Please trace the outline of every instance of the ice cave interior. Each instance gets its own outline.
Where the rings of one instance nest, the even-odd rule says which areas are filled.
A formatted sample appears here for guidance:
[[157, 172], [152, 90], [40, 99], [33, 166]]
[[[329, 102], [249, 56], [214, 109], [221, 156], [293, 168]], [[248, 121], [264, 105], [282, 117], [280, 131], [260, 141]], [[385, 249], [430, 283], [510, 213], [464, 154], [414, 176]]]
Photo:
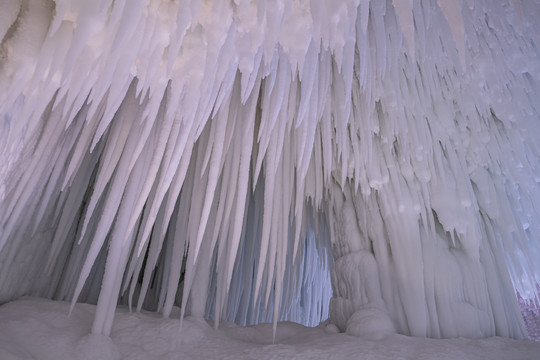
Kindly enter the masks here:
[[515, 294], [534, 300], [540, 275], [540, 1], [521, 0], [278, 0], [133, 0], [8, 0], [0, 4], [0, 304], [25, 295], [98, 304], [91, 332], [109, 336], [117, 304], [127, 304], [134, 312], [143, 308], [169, 316], [175, 305], [185, 314], [245, 324], [273, 322], [288, 320], [314, 326], [325, 320], [330, 328], [353, 335], [394, 333], [437, 338], [504, 336], [520, 339], [527, 336]]

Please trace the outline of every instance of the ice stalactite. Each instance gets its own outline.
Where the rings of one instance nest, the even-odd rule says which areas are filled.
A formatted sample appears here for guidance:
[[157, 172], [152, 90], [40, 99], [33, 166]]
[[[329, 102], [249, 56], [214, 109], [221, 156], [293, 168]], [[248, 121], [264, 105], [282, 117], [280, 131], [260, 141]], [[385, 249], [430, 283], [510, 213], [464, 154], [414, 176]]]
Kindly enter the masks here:
[[[195, 315], [248, 323], [289, 319], [313, 324], [330, 312], [330, 322], [340, 330], [355, 334], [395, 332], [430, 337], [524, 336], [524, 329], [513, 290], [526, 296], [540, 279], [540, 218], [536, 203], [540, 195], [540, 134], [539, 83], [540, 5], [537, 1], [473, 0], [434, 1], [256, 1], [140, 0], [134, 1], [8, 0], [0, 13], [0, 302], [26, 294], [99, 303], [92, 332], [108, 335], [119, 298], [138, 310], [145, 305], [169, 316], [175, 304]], [[330, 296], [325, 285], [309, 285], [325, 275], [333, 260], [326, 257], [330, 239], [335, 263], [332, 272], [333, 297], [329, 309], [321, 309]]]

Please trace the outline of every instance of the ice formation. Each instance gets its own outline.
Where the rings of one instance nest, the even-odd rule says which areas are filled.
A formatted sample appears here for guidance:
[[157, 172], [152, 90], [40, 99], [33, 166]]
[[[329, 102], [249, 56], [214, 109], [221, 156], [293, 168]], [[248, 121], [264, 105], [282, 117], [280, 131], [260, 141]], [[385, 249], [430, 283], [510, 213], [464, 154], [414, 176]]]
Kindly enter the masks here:
[[[375, 331], [434, 337], [524, 336], [524, 327], [513, 289], [526, 296], [540, 278], [540, 218], [538, 208], [540, 173], [540, 52], [540, 2], [513, 0], [402, 0], [158, 1], [10, 0], [2, 2], [0, 23], [0, 302], [25, 294], [98, 303], [92, 333], [109, 335], [119, 298], [140, 309], [146, 302], [168, 317], [175, 302], [195, 315], [246, 323], [284, 319], [315, 323], [329, 313], [332, 326], [359, 336], [372, 326]], [[332, 260], [333, 297], [327, 309], [329, 289], [314, 280], [328, 274]]]

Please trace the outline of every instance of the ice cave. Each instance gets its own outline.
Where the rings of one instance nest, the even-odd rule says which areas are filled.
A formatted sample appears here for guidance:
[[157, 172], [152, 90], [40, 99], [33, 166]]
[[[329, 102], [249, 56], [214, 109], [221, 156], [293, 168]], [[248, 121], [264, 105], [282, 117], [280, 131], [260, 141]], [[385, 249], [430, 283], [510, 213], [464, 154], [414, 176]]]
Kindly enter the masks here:
[[[322, 329], [320, 333], [361, 341], [410, 341], [402, 339], [526, 339], [528, 335], [518, 298], [539, 308], [540, 257], [540, 0], [5, 0], [0, 3], [0, 305], [0, 317], [19, 301], [35, 301], [38, 307], [66, 304], [60, 312], [71, 322], [92, 303], [91, 319], [81, 332], [83, 352], [121, 342], [121, 316], [149, 316], [173, 327], [176, 338], [182, 340], [182, 327], [210, 325], [203, 331], [247, 331], [257, 324], [269, 324], [264, 336], [275, 344], [304, 325]], [[23, 358], [21, 347], [0, 332], [0, 358]], [[529, 351], [540, 355], [540, 346], [526, 341]], [[18, 319], [33, 306], [24, 308], [12, 319]]]

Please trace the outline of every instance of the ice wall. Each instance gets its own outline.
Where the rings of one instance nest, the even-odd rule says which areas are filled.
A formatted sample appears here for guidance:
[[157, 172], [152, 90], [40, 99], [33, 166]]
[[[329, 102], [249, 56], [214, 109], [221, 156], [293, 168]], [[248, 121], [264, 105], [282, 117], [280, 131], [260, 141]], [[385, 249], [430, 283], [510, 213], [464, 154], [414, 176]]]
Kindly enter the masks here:
[[[540, 273], [539, 215], [536, 204], [539, 197], [539, 25], [539, 1], [491, 1], [485, 0], [411, 1], [157, 1], [7, 0], [0, 14], [0, 301], [6, 301], [23, 294], [99, 302], [92, 332], [109, 334], [119, 295], [139, 307], [150, 300], [167, 317], [176, 301], [201, 317], [211, 307], [216, 320], [233, 315], [246, 293], [253, 307], [263, 303], [275, 324], [295, 293], [302, 293], [300, 277], [291, 276], [292, 269], [316, 269], [327, 232], [337, 262], [332, 274], [334, 294], [329, 311], [334, 325], [343, 331], [363, 335], [362, 319], [374, 313], [379, 330], [434, 337], [473, 336], [523, 336], [524, 330], [513, 288], [524, 294], [534, 288]], [[319, 245], [304, 262], [297, 260], [315, 228]], [[245, 289], [235, 279], [251, 282]]]

